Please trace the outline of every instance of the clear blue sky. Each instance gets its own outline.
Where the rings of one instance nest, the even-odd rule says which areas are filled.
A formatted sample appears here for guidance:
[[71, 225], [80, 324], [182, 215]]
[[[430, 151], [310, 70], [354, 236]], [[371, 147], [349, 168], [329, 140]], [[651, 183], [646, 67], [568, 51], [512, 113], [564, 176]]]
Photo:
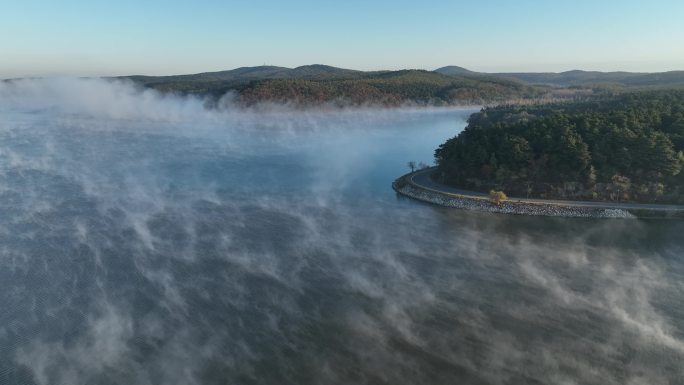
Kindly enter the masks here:
[[295, 0], [291, 1], [259, 0], [248, 1], [110, 0], [0, 0], [0, 77], [57, 74], [90, 75], [191, 73], [265, 64], [292, 66], [316, 63], [366, 70], [412, 68], [432, 69], [451, 64], [482, 71], [559, 71], [573, 69], [651, 71], [684, 69], [684, 0], [584, 0], [452, 1]]

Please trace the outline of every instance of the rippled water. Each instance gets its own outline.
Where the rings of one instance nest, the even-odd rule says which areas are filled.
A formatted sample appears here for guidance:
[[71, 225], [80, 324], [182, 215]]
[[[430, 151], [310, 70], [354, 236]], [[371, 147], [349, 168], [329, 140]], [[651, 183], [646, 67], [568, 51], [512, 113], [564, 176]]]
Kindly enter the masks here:
[[392, 180], [407, 170], [407, 160], [431, 162], [434, 147], [463, 128], [470, 110], [295, 112], [283, 108], [243, 111], [206, 112], [198, 101], [160, 97], [125, 86], [78, 81], [36, 82], [0, 90], [0, 191], [0, 384], [641, 384], [679, 384], [684, 376], [684, 225], [681, 221], [591, 220], [507, 216], [461, 211], [427, 205], [396, 196], [389, 186]]

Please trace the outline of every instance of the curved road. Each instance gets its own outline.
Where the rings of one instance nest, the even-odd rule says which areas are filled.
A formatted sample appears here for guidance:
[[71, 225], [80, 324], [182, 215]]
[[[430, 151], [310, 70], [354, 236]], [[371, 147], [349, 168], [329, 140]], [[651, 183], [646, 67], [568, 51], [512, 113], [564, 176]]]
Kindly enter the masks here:
[[[569, 201], [521, 198], [509, 197], [508, 201], [517, 202], [543, 204], [553, 204], [567, 206], [587, 207], [613, 209], [638, 209], [661, 210], [673, 210], [684, 211], [684, 205], [651, 204], [633, 203], [616, 203], [602, 202], [580, 201]], [[430, 177], [435, 167], [410, 173], [409, 179], [411, 183], [421, 188], [441, 193], [459, 195], [479, 199], [488, 199], [488, 194], [464, 190], [444, 185], [433, 181]]]

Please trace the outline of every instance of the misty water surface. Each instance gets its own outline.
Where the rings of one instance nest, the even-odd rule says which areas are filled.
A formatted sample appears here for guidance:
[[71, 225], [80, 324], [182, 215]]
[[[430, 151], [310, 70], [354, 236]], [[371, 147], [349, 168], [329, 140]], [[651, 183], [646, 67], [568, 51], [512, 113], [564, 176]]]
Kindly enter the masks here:
[[436, 207], [399, 197], [389, 188], [392, 180], [405, 171], [407, 160], [431, 163], [434, 147], [461, 130], [473, 109], [314, 111], [293, 111], [280, 105], [240, 111], [224, 100], [219, 111], [206, 111], [201, 100], [159, 96], [124, 84], [60, 79], [24, 81], [0, 86], [0, 384], [681, 384], [684, 378], [684, 277], [682, 221], [556, 219], [476, 213]]

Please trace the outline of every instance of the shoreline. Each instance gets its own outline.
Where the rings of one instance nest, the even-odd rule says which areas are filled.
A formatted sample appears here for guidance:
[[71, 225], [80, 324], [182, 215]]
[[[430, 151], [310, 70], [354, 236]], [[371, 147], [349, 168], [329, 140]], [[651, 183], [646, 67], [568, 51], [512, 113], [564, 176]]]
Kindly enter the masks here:
[[[468, 210], [517, 215], [544, 216], [574, 218], [616, 218], [625, 219], [648, 218], [684, 218], [684, 206], [673, 208], [653, 208], [646, 204], [628, 204], [629, 207], [622, 207], [618, 204], [604, 204], [593, 202], [582, 202], [549, 200], [548, 202], [538, 199], [533, 202], [515, 198], [504, 201], [498, 206], [490, 202], [485, 194], [460, 190], [454, 192], [440, 191], [434, 187], [442, 186], [433, 182], [432, 188], [416, 183], [412, 177], [430, 172], [432, 168], [403, 175], [392, 183], [392, 187], [397, 193], [417, 200], [442, 206]], [[442, 188], [449, 189], [448, 185]]]

